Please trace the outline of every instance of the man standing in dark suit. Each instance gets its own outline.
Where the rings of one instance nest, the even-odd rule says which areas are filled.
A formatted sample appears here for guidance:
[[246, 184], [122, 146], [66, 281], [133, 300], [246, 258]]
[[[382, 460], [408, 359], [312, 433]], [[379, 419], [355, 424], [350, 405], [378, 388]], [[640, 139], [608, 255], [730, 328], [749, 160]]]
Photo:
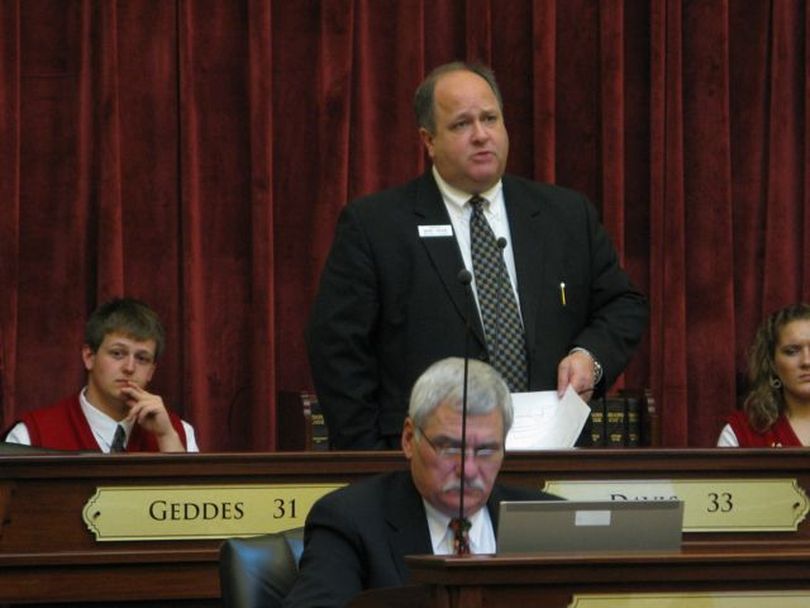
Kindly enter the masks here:
[[472, 359], [469, 363], [468, 396], [465, 450], [461, 448], [464, 360], [450, 357], [433, 364], [416, 382], [410, 398], [409, 414], [404, 423], [401, 435], [402, 448], [410, 463], [410, 470], [375, 476], [328, 495], [316, 502], [307, 517], [304, 548], [298, 578], [284, 605], [290, 607], [343, 606], [363, 589], [404, 585], [410, 576], [403, 556], [419, 554], [457, 554], [455, 530], [450, 524], [460, 511], [460, 482], [464, 458], [464, 512], [469, 528], [467, 541], [471, 553], [494, 553], [498, 503], [502, 500], [553, 499], [550, 495], [527, 489], [503, 487], [495, 483], [503, 459], [505, 436], [512, 423], [512, 405], [509, 390], [497, 372], [487, 364]]
[[[470, 356], [491, 362], [507, 380], [513, 392], [556, 389], [561, 395], [570, 384], [587, 400], [593, 390], [605, 391], [624, 369], [645, 328], [648, 314], [647, 301], [630, 283], [592, 205], [580, 193], [504, 174], [510, 141], [503, 120], [501, 96], [492, 72], [485, 67], [453, 62], [435, 69], [416, 90], [415, 105], [420, 135], [434, 167], [405, 185], [354, 201], [342, 213], [307, 329], [308, 354], [316, 390], [326, 419], [333, 449], [397, 449], [409, 389], [422, 371], [435, 360], [465, 353], [467, 318], [471, 324]], [[498, 250], [488, 276], [476, 260], [476, 242]], [[505, 364], [498, 359], [504, 351], [513, 356]], [[472, 273], [472, 284], [461, 274], [465, 268]]]

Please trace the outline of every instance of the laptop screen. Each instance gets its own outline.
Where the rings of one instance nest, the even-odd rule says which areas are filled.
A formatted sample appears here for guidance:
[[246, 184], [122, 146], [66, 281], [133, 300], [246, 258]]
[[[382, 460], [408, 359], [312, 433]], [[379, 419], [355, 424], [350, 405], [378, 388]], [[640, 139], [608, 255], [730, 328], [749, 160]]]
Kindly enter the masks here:
[[504, 501], [500, 503], [497, 536], [497, 553], [591, 552], [678, 551], [681, 546], [684, 502], [677, 500], [659, 501]]

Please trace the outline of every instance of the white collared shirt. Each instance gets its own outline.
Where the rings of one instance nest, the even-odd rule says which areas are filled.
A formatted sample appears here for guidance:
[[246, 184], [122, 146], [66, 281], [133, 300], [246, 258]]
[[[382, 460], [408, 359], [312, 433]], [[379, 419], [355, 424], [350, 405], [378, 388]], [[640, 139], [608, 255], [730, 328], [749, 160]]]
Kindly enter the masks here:
[[739, 441], [735, 433], [730, 425], [726, 424], [723, 428], [718, 438], [717, 447], [739, 447]]
[[[478, 305], [477, 292], [472, 264], [470, 237], [470, 218], [472, 214], [472, 210], [468, 202], [472, 195], [464, 192], [450, 185], [442, 178], [434, 164], [432, 172], [449, 215], [455, 236], [461, 252], [465, 267], [473, 276], [473, 292]], [[517, 303], [520, 308], [520, 301], [517, 292], [517, 280], [511, 236], [503, 194], [502, 181], [498, 181], [493, 187], [479, 195], [489, 203], [484, 206], [484, 214], [496, 237], [506, 239], [506, 246], [503, 251], [503, 257]]]
[[126, 420], [116, 421], [100, 410], [96, 408], [87, 400], [86, 393], [86, 387], [80, 392], [79, 399], [81, 409], [102, 452], [109, 453], [116, 430], [119, 425], [124, 429], [126, 436], [124, 445], [127, 445], [132, 429], [133, 423]]
[[[434, 507], [423, 498], [424, 505], [434, 554], [439, 555], [449, 555], [454, 553], [453, 540], [453, 533], [449, 527], [451, 518]], [[485, 506], [469, 517], [471, 525], [469, 536], [471, 554], [496, 554], [496, 543], [493, 526], [488, 510]]]

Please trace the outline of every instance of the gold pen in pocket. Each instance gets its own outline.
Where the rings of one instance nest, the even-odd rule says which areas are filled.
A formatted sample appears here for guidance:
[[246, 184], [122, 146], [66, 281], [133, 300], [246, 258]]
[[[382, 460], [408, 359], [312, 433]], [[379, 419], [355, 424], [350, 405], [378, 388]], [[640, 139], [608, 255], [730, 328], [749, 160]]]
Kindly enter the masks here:
[[560, 293], [561, 303], [564, 308], [567, 304], [566, 295], [566, 287], [565, 282], [561, 282], [559, 288], [560, 286]]

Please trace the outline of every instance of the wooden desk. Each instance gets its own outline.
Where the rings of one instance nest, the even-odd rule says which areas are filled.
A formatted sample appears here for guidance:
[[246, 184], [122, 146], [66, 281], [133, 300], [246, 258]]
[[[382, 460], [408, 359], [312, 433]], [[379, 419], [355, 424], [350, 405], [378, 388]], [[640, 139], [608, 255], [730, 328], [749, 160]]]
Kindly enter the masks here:
[[[143, 606], [216, 606], [219, 595], [218, 572], [218, 540], [110, 542], [98, 543], [80, 517], [83, 507], [99, 486], [190, 485], [350, 482], [368, 475], [407, 467], [401, 452], [327, 452], [323, 453], [99, 455], [65, 456], [0, 456], [0, 603], [108, 602], [112, 605], [129, 599]], [[810, 461], [805, 450], [637, 450], [591, 450], [513, 454], [505, 460], [501, 478], [504, 483], [540, 487], [548, 480], [783, 477], [796, 478], [806, 492], [810, 487]], [[796, 533], [716, 534], [685, 534], [685, 547], [733, 547], [770, 546], [777, 542], [810, 550], [810, 524], [804, 521]]]
[[109, 542], [98, 543], [81, 518], [82, 509], [99, 486], [154, 486], [337, 482], [349, 482], [368, 475], [407, 466], [400, 453], [337, 453], [323, 454], [291, 453], [283, 454], [147, 454], [59, 456], [0, 456], [0, 602], [84, 602], [90, 600], [104, 602], [140, 601], [149, 606], [219, 606], [218, 553], [221, 540]]
[[[786, 591], [801, 592], [802, 599], [792, 605], [807, 605], [810, 600], [810, 551], [805, 548], [775, 546], [768, 549], [760, 547], [746, 550], [688, 549], [676, 554], [659, 553], [633, 556], [617, 554], [455, 558], [434, 556], [406, 558], [412, 573], [412, 582], [428, 586], [421, 595], [424, 608], [492, 608], [541, 605], [545, 608], [569, 608], [575, 595], [581, 598], [596, 594], [625, 595], [657, 593], [692, 593]], [[374, 605], [374, 591], [357, 601], [355, 605]], [[708, 605], [705, 601], [680, 601], [679, 606]], [[630, 606], [627, 599], [615, 600], [612, 606]], [[778, 599], [767, 606], [780, 606]]]

